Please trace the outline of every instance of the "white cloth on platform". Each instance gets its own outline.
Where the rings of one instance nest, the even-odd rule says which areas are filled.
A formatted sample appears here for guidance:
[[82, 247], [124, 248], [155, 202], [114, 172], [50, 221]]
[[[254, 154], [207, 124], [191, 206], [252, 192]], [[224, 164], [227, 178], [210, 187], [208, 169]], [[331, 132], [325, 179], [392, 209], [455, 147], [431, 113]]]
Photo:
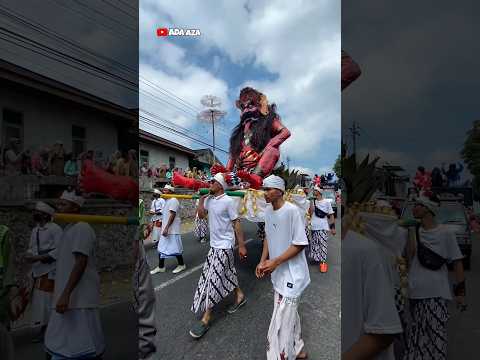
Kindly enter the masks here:
[[398, 224], [398, 219], [394, 216], [385, 214], [360, 212], [360, 216], [365, 226], [365, 233], [367, 237], [378, 242], [383, 247], [393, 256], [401, 256], [407, 242], [408, 236], [408, 230]]

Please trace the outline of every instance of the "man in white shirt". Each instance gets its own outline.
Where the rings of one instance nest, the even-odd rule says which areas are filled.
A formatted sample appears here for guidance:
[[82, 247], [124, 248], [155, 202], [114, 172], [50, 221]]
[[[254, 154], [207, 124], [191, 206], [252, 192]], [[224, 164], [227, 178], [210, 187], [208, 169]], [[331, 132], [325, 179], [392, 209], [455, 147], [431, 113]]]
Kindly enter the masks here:
[[51, 221], [55, 211], [52, 207], [45, 203], [41, 202], [37, 202], [33, 214], [33, 218], [37, 225], [32, 229], [30, 244], [26, 261], [32, 263], [32, 274], [34, 281], [34, 286], [32, 300], [32, 327], [40, 327], [40, 332], [39, 337], [34, 339], [34, 343], [41, 341], [50, 317], [52, 296], [54, 287], [54, 282], [56, 265], [55, 256], [55, 251], [61, 239], [63, 232], [62, 228]]
[[6, 175], [16, 175], [20, 174], [21, 162], [23, 154], [20, 150], [20, 146], [21, 144], [20, 139], [16, 138], [11, 138], [9, 141], [9, 148], [5, 150], [3, 162], [4, 160], [5, 171]]
[[321, 273], [325, 273], [328, 271], [327, 258], [328, 240], [330, 232], [334, 235], [336, 234], [334, 212], [331, 203], [328, 199], [324, 199], [322, 194], [323, 192], [321, 188], [317, 186], [314, 186], [314, 197], [311, 202], [309, 212], [311, 216], [311, 222], [312, 236], [310, 244], [309, 254], [311, 259], [314, 263], [319, 263], [319, 268]]
[[[162, 210], [162, 231], [158, 245], [157, 250], [159, 254], [159, 264], [155, 269], [151, 271], [151, 275], [166, 271], [165, 264], [165, 258], [176, 257], [178, 263], [177, 267], [173, 270], [174, 275], [187, 269], [183, 258], [183, 246], [181, 236], [181, 221], [179, 212], [180, 206], [178, 199], [172, 197], [167, 200]], [[173, 194], [176, 189], [172, 186], [168, 184], [163, 188], [163, 193], [168, 194]]]
[[[424, 359], [424, 353], [435, 359], [447, 359], [447, 347], [448, 343], [447, 328], [449, 315], [448, 304], [452, 299], [447, 263], [452, 263], [455, 271], [456, 284], [454, 288], [455, 299], [459, 308], [464, 311], [465, 297], [465, 278], [462, 260], [463, 256], [459, 248], [455, 233], [448, 227], [436, 222], [436, 215], [439, 210], [439, 201], [434, 196], [427, 197], [423, 195], [416, 199], [412, 212], [413, 216], [421, 221], [421, 225], [417, 230], [414, 237], [409, 238], [407, 249], [410, 262], [408, 278], [409, 286], [409, 300], [411, 319], [407, 333], [407, 348], [403, 359], [408, 360]], [[437, 266], [432, 267], [430, 261], [432, 256], [439, 257]], [[426, 249], [432, 253], [425, 254]]]
[[[95, 259], [96, 237], [93, 229], [88, 223], [81, 222], [65, 226], [60, 244], [57, 250], [57, 267], [54, 294], [54, 311], [52, 311], [45, 337], [45, 350], [56, 359], [99, 359], [105, 351], [105, 342], [100, 319], [99, 307], [100, 297], [100, 281]], [[85, 199], [72, 192], [65, 191], [62, 195], [58, 207], [60, 213], [79, 213]]]
[[190, 335], [195, 338], [200, 338], [208, 331], [213, 308], [217, 304], [233, 291], [235, 292], [235, 302], [226, 312], [233, 313], [246, 303], [246, 298], [238, 283], [237, 273], [234, 264], [234, 255], [235, 237], [239, 246], [239, 255], [242, 260], [246, 260], [247, 254], [243, 234], [235, 201], [224, 193], [228, 186], [222, 173], [217, 173], [213, 178], [210, 188], [210, 195], [203, 196], [200, 200], [198, 210], [198, 217], [204, 218], [208, 215], [210, 234], [210, 248], [194, 297], [192, 310], [195, 314], [200, 310], [204, 312], [202, 320], [190, 330]]
[[259, 279], [270, 273], [274, 291], [274, 308], [267, 338], [267, 360], [288, 359], [307, 359], [307, 354], [304, 350], [304, 342], [301, 337], [301, 327], [298, 307], [301, 295], [310, 282], [310, 277], [304, 249], [308, 244], [304, 222], [295, 206], [283, 199], [285, 188], [285, 181], [278, 176], [270, 175], [263, 182], [266, 203], [272, 204], [265, 209], [265, 227], [266, 237], [260, 262], [256, 269], [256, 275]]
[[402, 333], [402, 325], [395, 305], [393, 285], [388, 269], [388, 265], [383, 251], [377, 242], [350, 229], [360, 220], [351, 212], [344, 216], [346, 197], [342, 195], [342, 226], [341, 230], [342, 248], [342, 311], [341, 315], [342, 347], [342, 360], [357, 360], [361, 359], [384, 360], [395, 360], [393, 342], [396, 336]]
[[150, 213], [151, 217], [152, 227], [152, 239], [153, 243], [157, 243], [160, 239], [162, 227], [162, 211], [164, 207], [166, 202], [161, 196], [162, 192], [158, 189], [154, 189], [153, 199], [151, 203]]

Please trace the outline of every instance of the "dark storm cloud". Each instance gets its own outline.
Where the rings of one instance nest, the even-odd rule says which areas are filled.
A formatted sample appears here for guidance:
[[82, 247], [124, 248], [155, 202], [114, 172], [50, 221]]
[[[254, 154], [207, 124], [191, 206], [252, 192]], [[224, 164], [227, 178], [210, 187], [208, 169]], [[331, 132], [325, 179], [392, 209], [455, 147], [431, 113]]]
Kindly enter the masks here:
[[361, 66], [363, 74], [355, 83], [342, 94], [342, 128], [344, 136], [353, 120], [357, 121], [364, 130], [358, 141], [359, 148], [380, 149], [386, 154], [396, 153], [395, 158], [410, 161], [410, 164], [399, 164], [412, 168], [421, 161], [430, 166], [444, 159], [447, 163], [457, 156], [462, 146], [465, 134], [474, 120], [479, 118], [478, 98], [476, 89], [479, 82], [478, 61], [480, 53], [478, 16], [480, 8], [480, 3], [471, 1], [459, 3], [445, 2], [392, 2], [347, 0], [342, 2], [342, 46]]

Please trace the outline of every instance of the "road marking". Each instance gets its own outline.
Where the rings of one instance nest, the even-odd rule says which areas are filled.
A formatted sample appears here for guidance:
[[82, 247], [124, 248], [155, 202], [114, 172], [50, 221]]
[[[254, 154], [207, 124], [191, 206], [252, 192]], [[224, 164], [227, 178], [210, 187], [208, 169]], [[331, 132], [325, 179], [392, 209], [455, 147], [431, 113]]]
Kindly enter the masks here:
[[[154, 291], [157, 292], [166, 287], [169, 286], [182, 279], [203, 268], [204, 264], [204, 263], [201, 264], [196, 266], [171, 279], [159, 285], [154, 288]], [[249, 239], [245, 241], [245, 244], [247, 244], [254, 240], [255, 239]], [[235, 250], [237, 247], [236, 245]]]

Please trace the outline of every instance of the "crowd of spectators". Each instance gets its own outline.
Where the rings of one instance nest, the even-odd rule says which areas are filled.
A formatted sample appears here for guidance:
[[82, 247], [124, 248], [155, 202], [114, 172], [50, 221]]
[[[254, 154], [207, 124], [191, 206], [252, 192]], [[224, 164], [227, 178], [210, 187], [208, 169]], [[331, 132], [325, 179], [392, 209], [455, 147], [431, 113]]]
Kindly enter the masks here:
[[90, 150], [77, 154], [65, 150], [64, 145], [61, 141], [57, 141], [51, 146], [47, 146], [41, 147], [35, 151], [28, 149], [22, 150], [20, 140], [15, 138], [11, 138], [0, 148], [0, 174], [7, 176], [16, 175], [24, 175], [74, 177], [78, 176], [81, 168], [82, 162], [87, 159], [91, 160], [98, 166], [113, 174], [117, 175], [130, 176], [134, 178], [138, 177], [138, 167], [137, 154], [136, 150], [122, 151], [117, 151], [107, 159], [97, 158], [94, 150]]

